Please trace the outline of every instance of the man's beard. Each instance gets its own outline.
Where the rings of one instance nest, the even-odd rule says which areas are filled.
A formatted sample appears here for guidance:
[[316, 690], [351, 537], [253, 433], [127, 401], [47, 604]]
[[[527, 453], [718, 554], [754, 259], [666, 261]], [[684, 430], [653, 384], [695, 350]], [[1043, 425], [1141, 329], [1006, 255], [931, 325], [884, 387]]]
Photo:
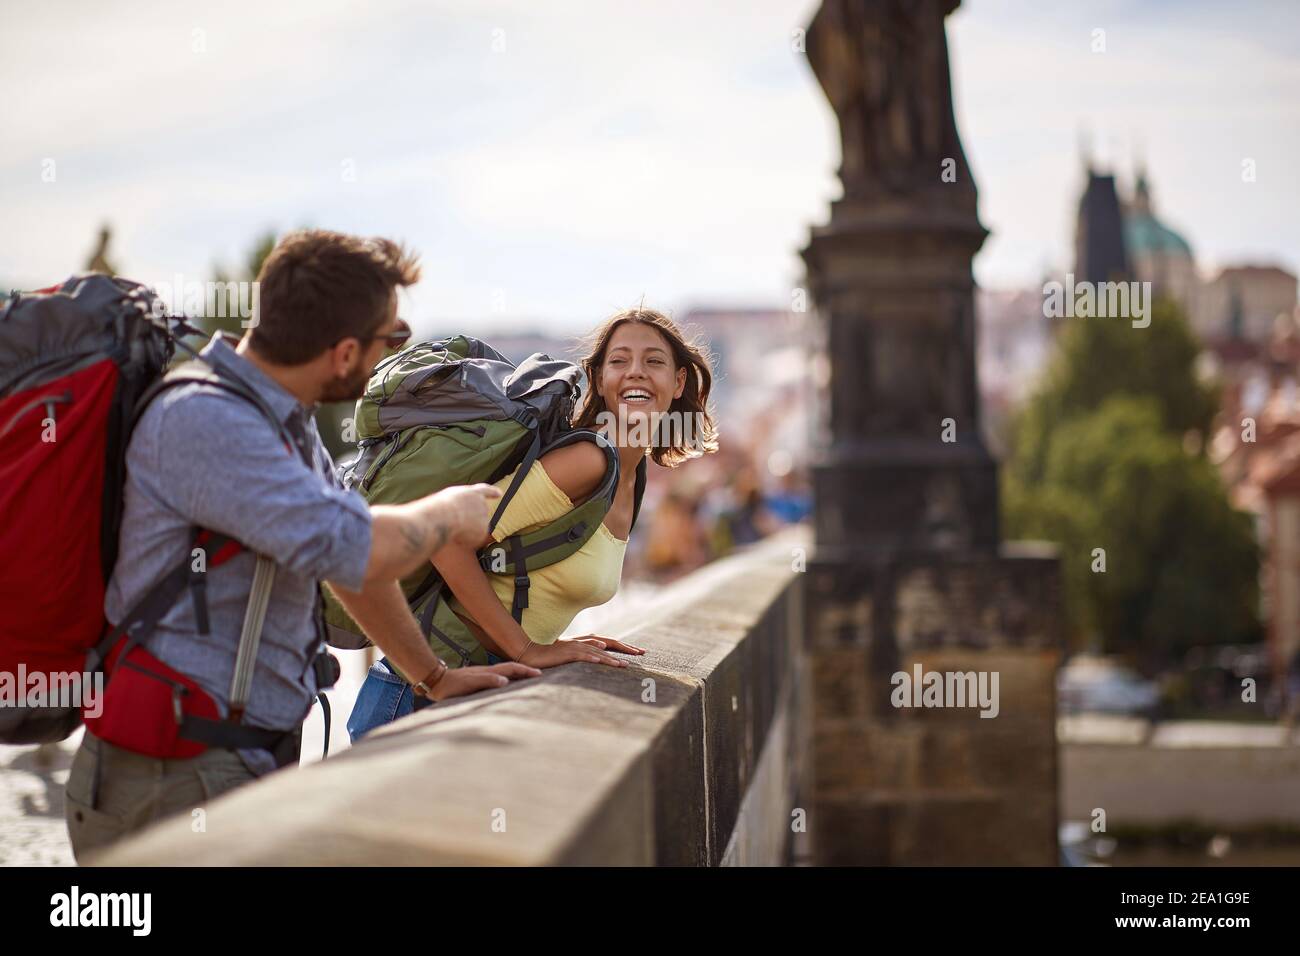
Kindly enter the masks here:
[[359, 365], [355, 371], [343, 377], [332, 380], [324, 386], [320, 401], [326, 403], [344, 401], [355, 401], [363, 396], [368, 382], [370, 373], [366, 371], [363, 365]]

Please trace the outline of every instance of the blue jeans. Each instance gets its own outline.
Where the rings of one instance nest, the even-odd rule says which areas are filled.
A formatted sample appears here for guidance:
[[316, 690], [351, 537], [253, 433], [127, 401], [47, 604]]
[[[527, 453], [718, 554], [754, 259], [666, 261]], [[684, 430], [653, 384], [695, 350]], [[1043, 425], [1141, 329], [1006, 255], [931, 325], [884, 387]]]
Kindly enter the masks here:
[[[353, 743], [375, 728], [394, 721], [432, 704], [431, 700], [416, 697], [411, 686], [394, 671], [385, 657], [370, 667], [347, 722], [347, 729]], [[503, 660], [489, 652], [488, 659], [490, 664], [499, 663]]]

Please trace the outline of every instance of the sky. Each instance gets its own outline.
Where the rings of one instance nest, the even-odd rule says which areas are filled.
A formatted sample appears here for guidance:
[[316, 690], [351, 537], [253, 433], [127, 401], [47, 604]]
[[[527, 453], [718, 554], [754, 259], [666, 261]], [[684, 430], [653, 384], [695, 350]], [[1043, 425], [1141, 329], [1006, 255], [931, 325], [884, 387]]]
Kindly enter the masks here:
[[[401, 307], [415, 327], [538, 328], [564, 333], [590, 327], [610, 312], [641, 301], [680, 312], [692, 306], [787, 306], [802, 277], [798, 252], [838, 195], [838, 127], [795, 40], [818, 0], [657, 0], [410, 2], [94, 2], [0, 0], [0, 286], [32, 288], [83, 267], [101, 222], [113, 225], [112, 260], [121, 273], [151, 283], [210, 279], [215, 266], [240, 263], [260, 233], [315, 226], [402, 239], [421, 254], [425, 274]], [[1085, 4], [968, 0], [947, 20], [957, 119], [990, 236], [975, 261], [975, 278], [989, 289], [1029, 286], [1070, 265], [1074, 209], [1082, 184], [1081, 142], [1128, 187], [1137, 158], [1147, 164], [1158, 216], [1189, 239], [1202, 271], [1247, 261], [1300, 268], [1300, 3], [1251, 0], [1239, 3], [1105, 0]], [[1243, 160], [1254, 161], [1255, 182], [1242, 182]]]

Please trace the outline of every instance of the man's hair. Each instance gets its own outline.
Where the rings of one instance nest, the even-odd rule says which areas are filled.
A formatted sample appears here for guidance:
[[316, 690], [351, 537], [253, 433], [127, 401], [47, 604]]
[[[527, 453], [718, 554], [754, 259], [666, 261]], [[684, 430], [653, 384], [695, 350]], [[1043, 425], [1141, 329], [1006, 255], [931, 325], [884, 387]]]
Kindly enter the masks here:
[[257, 353], [275, 364], [300, 365], [310, 361], [345, 338], [354, 337], [365, 342], [373, 338], [386, 321], [390, 298], [397, 286], [408, 286], [418, 281], [420, 272], [416, 257], [399, 244], [385, 238], [362, 238], [325, 230], [298, 230], [283, 237], [264, 261], [259, 276], [258, 320], [251, 330], [251, 343]]

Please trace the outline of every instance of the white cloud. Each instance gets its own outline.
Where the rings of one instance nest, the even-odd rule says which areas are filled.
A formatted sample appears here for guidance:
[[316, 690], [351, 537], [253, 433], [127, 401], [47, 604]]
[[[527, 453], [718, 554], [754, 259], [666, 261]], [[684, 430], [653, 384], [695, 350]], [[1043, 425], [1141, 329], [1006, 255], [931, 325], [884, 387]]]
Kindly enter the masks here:
[[[798, 250], [837, 192], [835, 123], [806, 64], [791, 48], [791, 32], [810, 19], [816, 0], [657, 4], [457, 2], [151, 4], [129, 8], [55, 1], [10, 16], [0, 66], [0, 210], [0, 281], [46, 281], [80, 264], [102, 220], [115, 224], [117, 260], [140, 275], [203, 274], [215, 260], [237, 261], [260, 231], [309, 224], [402, 237], [422, 252], [429, 267], [413, 296], [412, 317], [469, 320], [526, 316], [572, 326], [641, 296], [665, 305], [707, 301], [784, 301], [800, 273]], [[1197, 6], [1184, 18], [1147, 16], [1129, 3], [1110, 3], [1083, 12], [969, 0], [949, 22], [958, 121], [981, 193], [981, 216], [994, 233], [976, 262], [977, 276], [991, 286], [1034, 280], [1045, 264], [1068, 262], [1072, 218], [1081, 178], [1076, 145], [1081, 124], [1126, 168], [1131, 144], [1141, 140], [1161, 211], [1208, 261], [1254, 250], [1300, 265], [1293, 158], [1300, 150], [1300, 77], [1294, 52], [1267, 39], [1271, 24], [1238, 18], [1226, 28]], [[1093, 20], [1107, 24], [1108, 53], [1088, 52]], [[1261, 177], [1249, 190], [1240, 184], [1239, 161], [1256, 157]], [[58, 162], [57, 183], [40, 182], [40, 162], [50, 156]], [[505, 292], [506, 315], [489, 312], [496, 292]], [[342, 162], [351, 161], [356, 181], [341, 177]]]

